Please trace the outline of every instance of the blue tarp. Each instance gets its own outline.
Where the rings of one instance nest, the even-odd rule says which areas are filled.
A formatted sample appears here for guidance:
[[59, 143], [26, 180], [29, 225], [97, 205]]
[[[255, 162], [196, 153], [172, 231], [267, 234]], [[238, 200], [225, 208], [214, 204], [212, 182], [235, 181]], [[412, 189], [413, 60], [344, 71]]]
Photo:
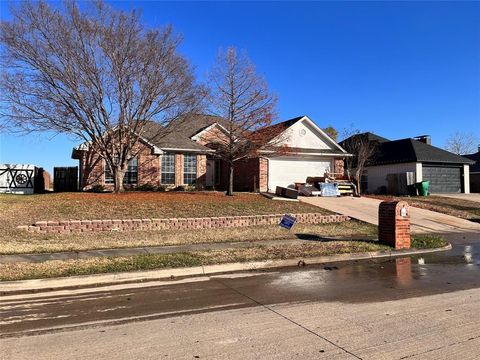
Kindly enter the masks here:
[[329, 197], [333, 197], [340, 196], [340, 192], [336, 183], [322, 183], [318, 184], [320, 185], [321, 196]]

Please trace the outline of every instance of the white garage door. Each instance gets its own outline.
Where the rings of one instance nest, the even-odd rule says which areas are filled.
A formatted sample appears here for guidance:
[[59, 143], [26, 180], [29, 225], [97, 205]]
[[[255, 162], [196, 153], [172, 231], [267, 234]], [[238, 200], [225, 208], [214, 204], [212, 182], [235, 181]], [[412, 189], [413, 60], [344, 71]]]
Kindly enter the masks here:
[[280, 157], [269, 159], [268, 187], [270, 191], [275, 191], [277, 185], [284, 187], [293, 186], [295, 182], [305, 182], [306, 178], [310, 176], [324, 176], [325, 171], [331, 171], [332, 167], [332, 161], [324, 159], [314, 160], [316, 159], [307, 160], [303, 158], [296, 158], [288, 156], [284, 157]]

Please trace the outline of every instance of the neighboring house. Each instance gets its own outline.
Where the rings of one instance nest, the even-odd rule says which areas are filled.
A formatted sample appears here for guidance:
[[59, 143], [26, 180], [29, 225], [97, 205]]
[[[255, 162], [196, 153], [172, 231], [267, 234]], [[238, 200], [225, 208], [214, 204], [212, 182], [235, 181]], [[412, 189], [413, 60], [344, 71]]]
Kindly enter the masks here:
[[470, 165], [470, 190], [471, 192], [480, 193], [480, 145], [477, 152], [477, 153], [466, 155], [463, 156], [465, 157], [473, 161], [474, 161], [474, 163]]
[[[387, 176], [391, 174], [413, 173], [415, 182], [430, 181], [430, 193], [470, 193], [469, 165], [473, 163], [470, 159], [457, 155], [431, 145], [431, 136], [422, 136], [415, 138], [410, 138], [391, 141], [387, 139], [371, 133], [363, 133], [355, 136], [367, 137], [375, 146], [375, 153], [367, 163], [362, 179], [364, 192], [377, 193], [385, 192], [388, 187]], [[339, 143], [344, 145], [350, 138]]]
[[[226, 163], [215, 157], [215, 139], [220, 139], [223, 134], [228, 135], [228, 125], [223, 118], [205, 115], [189, 115], [184, 121], [175, 125], [167, 135], [157, 139], [150, 137], [148, 129], [135, 150], [137, 154], [130, 162], [124, 181], [125, 185], [133, 187], [148, 184], [156, 186], [163, 185], [170, 187], [185, 185], [194, 185], [200, 188], [226, 189], [228, 182], [228, 169]], [[239, 191], [274, 191], [277, 186], [292, 186], [296, 182], [304, 182], [308, 176], [324, 176], [325, 172], [343, 173], [343, 158], [350, 155], [312, 121], [305, 115], [271, 126], [268, 134], [276, 134], [266, 141], [283, 150], [278, 152], [267, 145], [258, 151], [258, 156], [236, 160], [234, 168], [234, 190]], [[98, 183], [108, 189], [113, 187], [113, 178], [103, 159], [98, 154], [90, 152], [87, 145], [83, 144], [73, 149], [72, 158], [79, 160], [80, 184], [81, 190], [87, 190]], [[158, 124], [150, 123], [151, 134], [158, 134]]]

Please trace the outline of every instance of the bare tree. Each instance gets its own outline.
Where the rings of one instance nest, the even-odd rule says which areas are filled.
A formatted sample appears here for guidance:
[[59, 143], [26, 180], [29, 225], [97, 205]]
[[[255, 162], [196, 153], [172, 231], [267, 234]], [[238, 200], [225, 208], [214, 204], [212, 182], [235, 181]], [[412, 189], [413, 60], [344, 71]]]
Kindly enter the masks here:
[[344, 140], [339, 144], [349, 153], [353, 154], [353, 157], [346, 157], [345, 161], [348, 175], [353, 174], [356, 181], [359, 195], [364, 191], [361, 187], [361, 178], [369, 161], [373, 158], [377, 148], [377, 142], [369, 140], [368, 133], [362, 133], [359, 129], [344, 130]]
[[142, 24], [138, 13], [116, 11], [101, 2], [84, 3], [81, 10], [75, 2], [65, 2], [59, 7], [41, 1], [37, 2], [25, 2], [11, 9], [12, 19], [1, 23], [0, 40], [4, 48], [3, 65], [4, 69], [1, 80], [2, 103], [7, 105], [1, 117], [6, 117], [27, 131], [45, 130], [69, 134], [84, 140], [89, 151], [96, 151], [105, 161], [112, 171], [115, 192], [123, 191], [123, 179], [130, 159], [135, 156], [135, 149], [149, 123], [154, 122], [161, 124], [158, 136], [162, 135], [170, 122], [195, 109], [198, 103], [198, 91], [190, 64], [176, 51], [181, 38], [174, 35], [171, 28], [147, 29]]
[[445, 147], [446, 150], [458, 155], [463, 155], [473, 153], [477, 150], [477, 141], [472, 133], [464, 133], [457, 131], [453, 134], [451, 134], [447, 140]]
[[209, 106], [212, 113], [225, 119], [224, 124], [226, 131], [220, 132], [212, 142], [216, 149], [216, 156], [228, 163], [229, 173], [229, 183], [227, 194], [233, 195], [234, 162], [251, 155], [261, 147], [265, 145], [266, 141], [272, 138], [272, 134], [266, 129], [270, 125], [275, 114], [276, 97], [269, 92], [265, 79], [256, 73], [256, 69], [245, 53], [238, 53], [235, 48], [231, 47], [224, 52], [220, 52], [216, 61], [209, 75], [209, 81], [211, 88], [211, 93], [209, 97]]

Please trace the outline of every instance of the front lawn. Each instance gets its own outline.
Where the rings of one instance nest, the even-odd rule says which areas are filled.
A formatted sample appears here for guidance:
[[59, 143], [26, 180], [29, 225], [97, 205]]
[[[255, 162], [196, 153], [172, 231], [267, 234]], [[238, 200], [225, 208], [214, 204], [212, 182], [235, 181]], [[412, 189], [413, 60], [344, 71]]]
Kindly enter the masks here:
[[219, 192], [127, 192], [122, 194], [100, 193], [57, 193], [30, 195], [22, 195], [0, 194], [0, 227], [32, 224], [36, 221], [47, 220], [80, 220], [103, 219], [156, 218], [184, 218], [268, 214], [299, 213], [316, 212], [326, 214], [332, 214], [325, 210], [306, 204], [298, 202], [272, 201], [258, 194], [246, 193], [239, 193], [234, 196], [227, 196]]
[[[239, 193], [232, 197], [218, 192], [128, 192], [123, 194], [73, 193], [56, 193], [29, 195], [0, 194], [0, 253], [74, 250], [79, 249], [114, 247], [138, 246], [145, 244], [160, 245], [165, 237], [169, 243], [174, 235], [161, 232], [147, 232], [150, 234], [128, 233], [105, 234], [55, 235], [29, 233], [15, 228], [19, 225], [29, 225], [39, 221], [114, 219], [149, 218], [186, 218], [243, 215], [296, 213], [319, 213], [327, 215], [332, 213], [320, 208], [300, 202], [272, 201], [258, 194]], [[176, 232], [178, 237], [190, 235], [185, 232]]]
[[393, 200], [397, 201], [402, 200], [407, 202], [411, 206], [446, 214], [472, 221], [476, 221], [480, 220], [480, 206], [478, 202], [470, 201], [466, 200], [435, 196], [434, 195], [422, 197], [421, 196], [415, 197], [398, 197], [386, 195], [370, 195], [367, 197], [370, 197], [382, 200]]

